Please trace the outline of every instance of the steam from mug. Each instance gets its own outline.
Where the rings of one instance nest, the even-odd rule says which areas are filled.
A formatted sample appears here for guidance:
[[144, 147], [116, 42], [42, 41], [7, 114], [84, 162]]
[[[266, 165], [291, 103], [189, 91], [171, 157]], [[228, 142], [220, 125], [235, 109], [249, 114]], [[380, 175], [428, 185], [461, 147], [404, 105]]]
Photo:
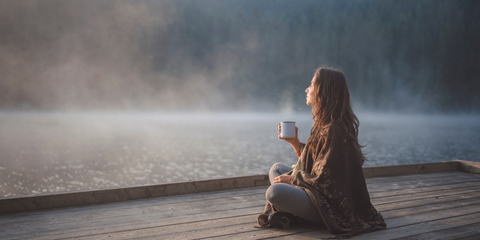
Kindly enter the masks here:
[[[277, 133], [279, 133], [281, 138], [294, 138], [296, 134], [295, 133], [295, 122], [293, 121], [283, 121], [276, 124]], [[278, 125], [282, 126], [280, 131], [278, 131]]]

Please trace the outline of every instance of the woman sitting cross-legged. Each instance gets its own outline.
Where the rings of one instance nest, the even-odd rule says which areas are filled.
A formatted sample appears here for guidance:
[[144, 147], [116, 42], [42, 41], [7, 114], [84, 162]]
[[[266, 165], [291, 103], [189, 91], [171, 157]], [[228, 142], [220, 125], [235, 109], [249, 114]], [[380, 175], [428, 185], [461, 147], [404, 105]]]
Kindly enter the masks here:
[[300, 142], [297, 135], [293, 138], [280, 138], [290, 143], [299, 157], [297, 164], [292, 168], [286, 165], [278, 163], [271, 168], [269, 175], [271, 184], [266, 193], [267, 202], [264, 213], [258, 217], [258, 224], [262, 227], [277, 227], [286, 228], [298, 217], [318, 225], [325, 225], [332, 233], [347, 237], [364, 232], [368, 232], [387, 228], [384, 220], [371, 203], [362, 168], [365, 158], [361, 150], [362, 146], [358, 142], [358, 130], [359, 122], [351, 108], [349, 92], [345, 76], [341, 71], [331, 68], [321, 67], [315, 73], [310, 85], [306, 90], [306, 102], [312, 109], [314, 123], [312, 127], [306, 145]]

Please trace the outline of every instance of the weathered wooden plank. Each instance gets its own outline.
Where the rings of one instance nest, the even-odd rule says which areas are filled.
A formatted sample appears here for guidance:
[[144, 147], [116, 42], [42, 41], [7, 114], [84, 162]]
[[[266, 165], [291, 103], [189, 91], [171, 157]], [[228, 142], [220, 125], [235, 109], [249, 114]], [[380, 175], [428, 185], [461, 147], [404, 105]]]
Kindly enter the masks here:
[[[425, 214], [425, 211], [421, 211], [420, 208], [412, 209], [409, 211], [399, 212], [393, 215], [401, 213], [406, 218], [414, 218], [414, 221], [404, 221], [403, 219], [400, 221], [388, 220], [392, 218], [388, 214], [386, 215], [387, 225], [390, 227], [382, 233], [381, 237], [376, 238], [369, 235], [371, 233], [358, 236], [354, 239], [363, 239], [362, 236], [366, 236], [364, 239], [395, 239], [399, 236], [391, 234], [392, 229], [408, 226], [415, 226], [432, 220], [441, 221], [445, 218], [450, 218], [455, 219], [464, 217], [469, 221], [465, 223], [478, 223], [480, 220], [480, 207], [479, 209], [480, 200], [477, 198], [474, 205], [468, 205], [474, 203], [458, 204], [441, 207], [441, 204], [430, 207], [429, 213]], [[286, 236], [277, 239], [309, 239], [313, 238], [326, 237], [325, 232], [319, 231], [311, 231], [302, 233]], [[477, 211], [477, 217], [469, 218], [471, 210]], [[439, 210], [449, 210], [442, 213], [435, 213]], [[466, 206], [470, 206], [469, 209], [465, 209]], [[410, 231], [410, 229], [406, 230], [405, 231]], [[410, 234], [405, 236], [411, 236]]]
[[[469, 213], [473, 210], [476, 210], [480, 212], [479, 206], [470, 206], [468, 207], [462, 206], [462, 208], [453, 210], [449, 208], [448, 211], [444, 211], [443, 213], [430, 212], [428, 213], [416, 214], [415, 217], [420, 219], [424, 219], [435, 220], [435, 219], [448, 217], [461, 215]], [[250, 232], [246, 232], [244, 233], [239, 233], [235, 234], [235, 239], [240, 239], [245, 238], [245, 239], [262, 237], [276, 237], [286, 235], [284, 232], [279, 233], [277, 232], [271, 232], [266, 234], [260, 233], [256, 233], [254, 234]], [[229, 237], [224, 234], [216, 237], [219, 239]], [[397, 224], [405, 224], [405, 221], [397, 221]], [[425, 220], [417, 220], [417, 222], [421, 222]], [[291, 234], [291, 232], [287, 232], [287, 234]], [[480, 203], [478, 200], [477, 203]]]
[[[262, 229], [255, 231], [251, 231], [233, 232], [234, 226], [226, 229], [219, 229], [215, 231], [203, 232], [193, 239], [207, 239], [211, 240], [218, 239], [255, 239], [276, 238], [287, 235], [296, 234], [308, 231], [311, 231], [311, 227], [302, 227], [296, 226], [298, 227], [293, 227], [286, 229], [270, 228], [272, 229]], [[324, 228], [325, 236], [334, 236], [330, 234], [326, 228]], [[184, 237], [180, 235], [179, 237]], [[245, 226], [248, 228], [248, 225]]]
[[[438, 239], [439, 240], [477, 240], [479, 239], [479, 235], [478, 232], [474, 232], [470, 234], [469, 233], [461, 234], [459, 234], [457, 238], [457, 236], [452, 236], [452, 238]], [[435, 240], [437, 240], [436, 238]]]
[[459, 163], [459, 165], [458, 169], [462, 171], [473, 173], [480, 173], [480, 163], [476, 162], [467, 161], [463, 160], [454, 160], [454, 161]]
[[383, 183], [388, 182], [401, 182], [407, 180], [419, 180], [430, 179], [434, 180], [435, 179], [440, 180], [444, 178], [446, 179], [453, 178], [472, 178], [476, 179], [480, 178], [479, 174], [458, 171], [455, 171], [451, 172], [443, 172], [435, 173], [423, 174], [407, 175], [392, 177], [384, 177], [378, 178], [366, 179], [367, 184], [371, 183], [375, 183], [379, 182]]
[[461, 183], [456, 183], [441, 185], [425, 187], [422, 187], [410, 189], [406, 189], [387, 191], [378, 192], [370, 193], [370, 195], [371, 199], [385, 197], [397, 196], [402, 195], [415, 193], [422, 192], [433, 192], [451, 189], [457, 189], [466, 188], [474, 186], [478, 186], [480, 189], [480, 182], [463, 182]]
[[[183, 205], [182, 203], [176, 204], [171, 204], [172, 208], [171, 210], [169, 205], [164, 208], [159, 208], [155, 206], [155, 210], [146, 209], [142, 209], [132, 208], [130, 215], [126, 215], [124, 211], [120, 211], [114, 210], [110, 215], [105, 213], [111, 211], [102, 211], [101, 214], [81, 214], [81, 216], [69, 215], [67, 219], [62, 219], [61, 217], [55, 216], [55, 220], [52, 220], [57, 226], [68, 225], [72, 223], [76, 225], [79, 220], [86, 219], [91, 219], [87, 222], [90, 224], [99, 221], [103, 224], [101, 219], [108, 218], [111, 222], [115, 221], [115, 225], [119, 223], [114, 220], [117, 218], [124, 219], [128, 219], [136, 221], [142, 219], [148, 220], [150, 218], [161, 218], [170, 216], [174, 214], [181, 215], [186, 213], [190, 214], [193, 208], [199, 208], [203, 210], [207, 213], [211, 212], [211, 210], [203, 209], [202, 206], [207, 205], [211, 205], [220, 206], [222, 203], [222, 201], [200, 201], [201, 205], [196, 206], [194, 205]], [[263, 195], [258, 203], [258, 207], [262, 207], [264, 203]], [[31, 220], [31, 222], [35, 222], [30, 219], [18, 219], [23, 224], [27, 221]], [[256, 199], [250, 199], [247, 198], [242, 200], [250, 202]], [[458, 199], [461, 195], [455, 194], [454, 198]], [[431, 203], [430, 199], [427, 200], [425, 204]], [[15, 229], [11, 222], [9, 225], [13, 229]], [[413, 200], [409, 196], [407, 200]], [[184, 212], [180, 211], [184, 208]], [[42, 218], [46, 218], [43, 215]], [[443, 198], [439, 199], [442, 200]]]
[[[477, 204], [474, 206], [470, 206], [459, 208], [449, 209], [444, 211], [440, 213], [434, 212], [423, 213], [389, 220], [386, 224], [390, 227], [385, 231], [379, 231], [382, 232], [387, 232], [391, 229], [399, 228], [408, 225], [418, 225], [422, 223], [427, 223], [433, 221], [442, 220], [446, 218], [451, 218], [462, 217], [465, 215], [471, 215], [472, 212], [477, 213], [480, 217], [480, 209]], [[249, 232], [242, 233], [236, 234], [235, 239], [258, 239], [258, 235], [254, 236]], [[382, 237], [377, 239], [392, 239], [390, 238], [381, 238], [390, 235], [382, 235]], [[365, 234], [358, 237], [365, 236], [369, 234]], [[282, 234], [277, 235], [282, 237]], [[412, 234], [405, 236], [411, 236]], [[261, 236], [262, 239], [265, 236]], [[365, 239], [371, 239], [370, 237]], [[467, 223], [472, 223], [471, 221]], [[307, 230], [306, 232], [311, 232]], [[225, 237], [224, 235], [220, 237]]]
[[447, 237], [443, 237], [435, 238], [435, 240], [478, 240], [480, 235], [480, 233], [477, 231], [468, 231], [470, 232], [466, 232], [452, 236]]
[[444, 172], [429, 173], [421, 174], [417, 174], [405, 175], [389, 177], [382, 177], [370, 178], [366, 179], [367, 185], [368, 183], [381, 182], [396, 182], [394, 181], [400, 182], [404, 180], [415, 179], [430, 179], [441, 178], [462, 177], [473, 177], [478, 176], [477, 174], [465, 172], [457, 171], [446, 171]]
[[[184, 232], [180, 232], [172, 234], [164, 234], [160, 232], [156, 231], [148, 232], [136, 232], [135, 238], [140, 239], [150, 238], [163, 239], [165, 240], [170, 239], [186, 239], [184, 240], [193, 239], [204, 239], [210, 236], [216, 236], [220, 235], [224, 236], [240, 234], [245, 232], [249, 232], [255, 235], [256, 232], [261, 232], [261, 229], [253, 227], [253, 224], [250, 220], [249, 222], [234, 224], [236, 223], [229, 223], [226, 220], [227, 224], [218, 227], [214, 226], [196, 230], [188, 230]], [[131, 239], [130, 233], [118, 236], [116, 239]], [[229, 238], [224, 237], [225, 240]], [[107, 237], [103, 239], [108, 239]]]
[[416, 174], [429, 173], [435, 172], [452, 171], [458, 170], [460, 163], [455, 161], [449, 161], [447, 162], [424, 163], [420, 164], [396, 165], [390, 166], [368, 167], [363, 168], [364, 172], [365, 178], [384, 177], [388, 177], [395, 176]]
[[[139, 221], [124, 222], [116, 225], [115, 222], [105, 222], [109, 224], [94, 224], [87, 226], [82, 226], [74, 227], [70, 229], [64, 228], [55, 229], [47, 231], [34, 232], [38, 235], [36, 239], [59, 239], [74, 238], [88, 236], [104, 235], [120, 233], [148, 229], [161, 229], [160, 233], [166, 233], [163, 231], [169, 231], [174, 233], [179, 227], [186, 226], [190, 226], [194, 229], [197, 224], [208, 226], [208, 222], [229, 222], [231, 218], [244, 217], [253, 223], [256, 219], [256, 217], [261, 210], [260, 208], [242, 209], [230, 210], [208, 214], [203, 214], [187, 216], [181, 216], [170, 219], [158, 219], [151, 221]], [[28, 234], [15, 234], [13, 239], [22, 239]]]
[[[262, 202], [258, 204], [260, 205], [263, 205], [264, 201], [261, 201]], [[143, 215], [141, 214], [136, 214], [141, 216]]]
[[356, 240], [381, 239], [395, 239], [407, 237], [429, 232], [452, 228], [454, 227], [476, 223], [480, 217], [480, 212], [475, 212], [471, 214], [459, 214], [456, 216], [451, 216], [439, 218], [426, 219], [422, 221], [417, 220], [412, 217], [411, 221], [407, 221], [402, 225], [398, 226], [393, 225], [386, 230], [363, 234], [355, 237]]
[[[335, 236], [329, 232], [327, 228], [322, 230], [317, 230], [307, 231], [299, 233], [296, 233], [288, 235], [276, 237], [273, 239], [284, 240], [306, 240], [319, 239], [333, 237]], [[261, 238], [264, 239], [270, 239], [268, 238]]]
[[476, 180], [462, 179], [448, 179], [444, 180], [433, 181], [425, 180], [420, 180], [418, 181], [412, 180], [401, 182], [396, 182], [376, 183], [368, 184], [367, 186], [369, 193], [373, 193], [386, 191], [390, 191], [406, 189], [411, 189], [423, 187], [434, 186], [438, 186], [442, 185], [459, 183], [470, 182], [477, 182]]
[[6, 213], [65, 207], [104, 203], [166, 196], [178, 195], [192, 193], [215, 191], [230, 189], [245, 188], [268, 185], [268, 175], [254, 175], [252, 176], [238, 177], [176, 183], [154, 185], [102, 190], [70, 193], [63, 193], [26, 197], [0, 199], [0, 214]]
[[447, 210], [455, 208], [461, 208], [469, 206], [474, 206], [479, 207], [480, 203], [480, 193], [475, 198], [463, 199], [459, 199], [455, 201], [446, 203], [444, 202], [432, 203], [428, 205], [418, 206], [406, 208], [390, 210], [391, 211], [382, 211], [385, 220], [389, 220], [394, 218], [408, 216], [434, 212]]
[[393, 218], [388, 221], [387, 224], [390, 228], [395, 228], [402, 227], [408, 225], [419, 225], [417, 224], [443, 219], [452, 218], [465, 215], [466, 216], [473, 214], [480, 213], [480, 209], [479, 205], [470, 205], [472, 206], [461, 207], [448, 209], [438, 212], [428, 212], [424, 213], [416, 214]]
[[[94, 218], [88, 221], [88, 225], [74, 223], [70, 228], [67, 228], [60, 223], [55, 225], [54, 229], [50, 229], [47, 236], [58, 235], [59, 233], [54, 231], [55, 227], [67, 231], [70, 235], [65, 236], [75, 236], [85, 234], [81, 232], [88, 231], [98, 234], [105, 232], [107, 228], [112, 231], [123, 231], [131, 229], [156, 226], [158, 227], [163, 226], [156, 220], [154, 216], [145, 216], [145, 214], [139, 214], [126, 218], [120, 218], [118, 219], [112, 218], [105, 221], [97, 221], [98, 219]], [[184, 221], [182, 222], [172, 218], [171, 221], [164, 221], [168, 223], [177, 224], [185, 223], [185, 221], [206, 221], [210, 220], [206, 217], [216, 213], [219, 216], [231, 216], [232, 213], [215, 212], [211, 213], [208, 211], [203, 213], [204, 219], [200, 218], [196, 218], [197, 216], [190, 215], [183, 217], [178, 217], [176, 218]], [[256, 218], [256, 214], [260, 213], [263, 209], [263, 200], [261, 206], [250, 212], [250, 214], [253, 214], [252, 221]], [[452, 195], [451, 197], [457, 199], [464, 199], [459, 195]], [[432, 203], [430, 199], [423, 201], [427, 204]], [[42, 230], [47, 230], [48, 228], [44, 226], [39, 228]], [[428, 206], [424, 207], [420, 209], [428, 210]], [[476, 201], [480, 195], [478, 192]], [[454, 203], [462, 203], [461, 201], [457, 201]], [[31, 227], [30, 232], [36, 229], [32, 228]], [[389, 215], [385, 216], [388, 220]], [[152, 225], [151, 221], [156, 223]], [[144, 221], [138, 223], [136, 221]], [[95, 228], [95, 226], [103, 226], [99, 227]], [[382, 211], [381, 207], [379, 210]], [[437, 204], [442, 204], [441, 202]]]
[[[60, 239], [70, 238], [100, 236], [107, 238], [109, 233], [114, 233], [124, 237], [126, 233], [136, 233], [135, 237], [159, 239], [157, 232], [169, 232], [169, 237], [181, 238], [186, 232], [175, 232], [179, 225], [185, 229], [195, 229], [206, 237], [224, 238], [228, 237], [249, 239], [254, 234], [259, 234], [255, 238], [285, 237], [299, 232], [291, 232], [269, 233], [270, 229], [265, 233], [260, 233], [255, 229], [246, 228], [240, 231], [239, 227], [243, 224], [252, 226], [256, 225], [256, 215], [263, 211], [265, 200], [264, 194], [267, 187], [263, 187], [251, 192], [244, 188], [240, 197], [236, 196], [236, 191], [224, 191], [213, 193], [207, 193], [168, 197], [81, 207], [45, 211], [8, 214], [0, 216], [0, 239], [27, 239], [36, 234], [35, 238], [42, 239], [51, 239], [56, 236]], [[461, 215], [469, 215], [473, 212], [480, 211], [480, 182], [477, 174], [458, 172], [458, 178], [450, 173], [434, 173], [429, 177], [413, 175], [408, 177], [395, 177], [397, 181], [374, 181], [367, 185], [374, 189], [371, 193], [373, 203], [386, 219], [390, 230], [409, 225], [413, 226], [427, 222], [441, 220], [440, 218], [454, 218]], [[243, 219], [245, 223], [226, 225], [222, 222], [229, 222], [229, 217]], [[217, 223], [223, 226], [220, 230], [214, 227], [204, 230], [196, 224], [209, 227], [208, 222]], [[3, 232], [4, 223], [14, 231]], [[303, 234], [307, 237], [311, 229], [302, 229]], [[190, 232], [188, 236], [197, 236], [197, 232]]]
[[[89, 209], [83, 212], [73, 208], [65, 209], [60, 209], [52, 211], [59, 216], [64, 215], [70, 216], [73, 214], [79, 214], [88, 216], [89, 215], [95, 215], [104, 214], [109, 215], [107, 214], [111, 211], [119, 212], [117, 211], [124, 210], [121, 212], [127, 213], [129, 212], [136, 213], [144, 211], [154, 211], [173, 208], [181, 208], [185, 206], [201, 206], [209, 204], [227, 204], [229, 203], [247, 201], [261, 199], [265, 199], [264, 193], [260, 194], [253, 194], [249, 195], [233, 196], [225, 198], [219, 198], [213, 199], [184, 202], [163, 204], [157, 204], [153, 202], [147, 205], [138, 206], [136, 202], [130, 202], [130, 208], [123, 209], [126, 206], [112, 206], [104, 205], [96, 209], [98, 209], [102, 210], [101, 213], [93, 211], [96, 210], [94, 209]], [[6, 216], [0, 218], [4, 219], [9, 219], [13, 220], [14, 218]], [[23, 218], [29, 215], [22, 215]], [[9, 215], [14, 217], [17, 215]], [[67, 215], [62, 213], [67, 212]], [[20, 215], [16, 217], [21, 218]], [[33, 215], [29, 216], [33, 218]]]
[[[87, 222], [92, 225], [83, 226], [84, 231], [88, 231], [95, 230], [96, 233], [100, 232], [104, 232], [103, 228], [109, 229], [111, 230], [122, 231], [130, 229], [135, 226], [139, 228], [143, 227], [142, 224], [131, 224], [131, 222], [144, 221], [156, 221], [155, 216], [151, 216], [149, 217], [153, 219], [148, 220], [149, 216], [145, 216], [145, 214], [139, 214], [126, 218], [114, 219], [116, 218], [107, 219], [106, 222], [99, 221], [101, 222], [96, 221], [99, 219], [93, 218]], [[80, 228], [82, 228], [82, 224], [77, 225], [76, 222], [72, 224], [76, 225], [70, 228], [66, 228], [60, 223], [55, 225], [55, 227], [59, 227], [61, 229], [68, 230], [69, 233], [76, 232]], [[252, 214], [259, 213], [263, 210], [263, 200], [260, 205], [256, 211], [250, 213]], [[102, 228], [92, 229], [88, 228], [97, 225], [103, 226]], [[453, 195], [456, 199], [461, 199], [460, 195]], [[47, 236], [59, 234], [55, 232]], [[204, 214], [209, 216], [209, 210]], [[147, 223], [146, 226], [153, 226], [149, 223]], [[427, 204], [431, 202], [430, 200], [426, 200]], [[42, 227], [43, 230], [48, 230], [44, 227]], [[122, 220], [125, 222], [120, 222], [117, 220]], [[222, 214], [221, 212], [217, 212], [218, 214]], [[426, 210], [428, 208], [422, 207]], [[29, 231], [35, 230], [34, 228]], [[54, 228], [49, 231], [55, 230]], [[252, 219], [256, 219], [253, 216]], [[71, 236], [76, 236], [75, 234]], [[480, 195], [480, 193], [476, 195]], [[198, 217], [196, 220], [198, 221]]]
[[[213, 231], [219, 228], [226, 229], [233, 225], [236, 226], [235, 230], [242, 231], [242, 227], [236, 227], [239, 226], [248, 226], [248, 230], [254, 230], [252, 223], [253, 215], [246, 215], [248, 216], [230, 217], [227, 219], [223, 218], [214, 220], [197, 222], [193, 223], [179, 224], [157, 227], [140, 228], [126, 231], [115, 231], [99, 234], [92, 234], [89, 232], [84, 232], [88, 235], [74, 237], [77, 239], [127, 239], [149, 237], [153, 237], [153, 236], [164, 239], [171, 238], [177, 236], [181, 236], [181, 239], [188, 239], [197, 238], [199, 233]], [[56, 238], [61, 236], [55, 236]]]
[[443, 239], [441, 240], [454, 239], [463, 239], [474, 236], [478, 239], [480, 235], [480, 223], [475, 223], [471, 224], [457, 227], [449, 228], [441, 230], [429, 232], [402, 238], [398, 238], [405, 240], [430, 240], [434, 239], [438, 240]]
[[[435, 231], [407, 237], [403, 237], [397, 238], [388, 236], [385, 238], [380, 238], [387, 240], [387, 239], [404, 240], [444, 240], [467, 239], [478, 240], [480, 235], [480, 223], [475, 223], [469, 225], [451, 228], [448, 228], [443, 230]], [[328, 237], [324, 232], [316, 230], [318, 231], [305, 232], [276, 238], [275, 239], [281, 240], [305, 240], [318, 239], [322, 237]], [[389, 231], [388, 229], [383, 231]], [[357, 237], [351, 239], [357, 239]], [[371, 239], [376, 239], [375, 237]]]
[[472, 187], [453, 189], [441, 190], [433, 192], [422, 192], [403, 195], [397, 196], [387, 196], [380, 198], [371, 199], [371, 202], [376, 206], [384, 204], [388, 204], [400, 202], [409, 201], [420, 199], [435, 199], [443, 196], [463, 194], [477, 192], [479, 191], [478, 186], [472, 186]]
[[[480, 214], [475, 216], [461, 216], [450, 219], [458, 224], [466, 224], [458, 227], [452, 227], [448, 225], [449, 221], [444, 219], [439, 220], [426, 223], [405, 226], [400, 228], [394, 228], [390, 227], [385, 230], [371, 233], [367, 233], [354, 237], [354, 239], [403, 239], [416, 240], [429, 239], [427, 240], [436, 239], [463, 239], [467, 237], [476, 236], [477, 238], [472, 239], [478, 239], [480, 232], [478, 232], [480, 224], [479, 224], [477, 219], [480, 219]], [[285, 240], [296, 239], [302, 240], [303, 239], [317, 239], [324, 236], [321, 236], [325, 233], [317, 230], [278, 238], [277, 239]], [[436, 224], [442, 224], [441, 230], [431, 232], [429, 227]], [[412, 234], [412, 230], [417, 232], [420, 229], [421, 234]], [[422, 227], [426, 231], [421, 231]]]
[[366, 179], [366, 184], [386, 183], [390, 183], [395, 182], [400, 183], [400, 182], [416, 180], [420, 181], [431, 182], [439, 181], [451, 179], [469, 179], [475, 181], [480, 180], [480, 175], [471, 173], [459, 172], [457, 170], [456, 174], [445, 174], [445, 172], [432, 174], [414, 175], [408, 175], [396, 177], [388, 178], [384, 178], [386, 177], [380, 178]]
[[[104, 206], [101, 212], [96, 211], [92, 211], [88, 213], [79, 212], [81, 216], [75, 216], [75, 212], [69, 212], [70, 208], [63, 211], [59, 211], [60, 215], [54, 212], [51, 215], [56, 217], [53, 221], [59, 224], [65, 224], [69, 222], [76, 222], [82, 219], [89, 219], [93, 218], [98, 219], [101, 217], [109, 218], [122, 217], [127, 217], [130, 215], [134, 215], [145, 216], [144, 212], [155, 214], [155, 212], [161, 211], [162, 213], [157, 217], [161, 217], [168, 214], [179, 213], [177, 209], [200, 207], [204, 205], [213, 205], [220, 206], [223, 202], [228, 203], [223, 198], [213, 201], [205, 200], [205, 201], [182, 203], [172, 203], [165, 205], [160, 205], [154, 204], [146, 207], [138, 208], [135, 203], [132, 203], [130, 209], [124, 210], [114, 208], [111, 210]], [[263, 193], [260, 195], [249, 195], [242, 197], [237, 197], [231, 200], [253, 201], [257, 199], [261, 200], [258, 206], [263, 205], [264, 201]], [[25, 216], [16, 220], [23, 223], [30, 221], [31, 222], [36, 221], [35, 217], [30, 216], [23, 214]], [[11, 224], [15, 222], [15, 219], [2, 218], [1, 224], [9, 222]], [[393, 200], [398, 200], [407, 198], [407, 200], [414, 200], [410, 195], [407, 197], [404, 196], [394, 197]], [[453, 189], [449, 191], [455, 191], [450, 194], [456, 194], [462, 189]], [[448, 191], [443, 191], [446, 189], [441, 189], [443, 195], [451, 192]], [[426, 195], [428, 194], [423, 192], [419, 196]], [[41, 215], [40, 218], [45, 219], [45, 215]], [[376, 204], [382, 203], [381, 202], [372, 201]], [[383, 202], [387, 201], [384, 197]], [[431, 194], [436, 194], [435, 192], [431, 192]], [[199, 204], [201, 205], [194, 205]]]
[[468, 193], [460, 195], [450, 195], [437, 198], [427, 198], [408, 201], [392, 203], [388, 204], [380, 205], [374, 205], [378, 211], [383, 212], [395, 210], [408, 208], [420, 206], [426, 206], [430, 204], [441, 203], [447, 204], [447, 205], [454, 201], [457, 201], [461, 199], [468, 199], [477, 198], [479, 197], [478, 192], [474, 192], [472, 193]]
[[[49, 215], [54, 216], [58, 219], [69, 218], [78, 214], [82, 218], [89, 218], [93, 216], [98, 217], [100, 214], [107, 215], [111, 212], [122, 212], [122, 214], [127, 214], [129, 213], [136, 214], [144, 212], [151, 212], [157, 210], [168, 209], [172, 208], [176, 209], [191, 205], [200, 204], [205, 204], [210, 201], [221, 201], [225, 199], [232, 200], [242, 200], [265, 199], [265, 195], [266, 188], [256, 188], [249, 191], [241, 190], [241, 193], [237, 194], [234, 192], [222, 192], [203, 194], [200, 196], [191, 196], [186, 199], [182, 196], [178, 196], [166, 198], [145, 199], [125, 202], [96, 205], [84, 206], [72, 208], [48, 210], [48, 211], [27, 212], [13, 213], [2, 215], [0, 215], [0, 225], [6, 223], [11, 223], [15, 221], [26, 221], [30, 220], [34, 221], [39, 218], [44, 219], [46, 214]], [[212, 204], [217, 204], [217, 202], [212, 202]]]
[[[219, 205], [205, 203], [204, 205], [192, 206], [184, 206], [182, 207], [174, 206], [168, 209], [161, 209], [149, 211], [139, 211], [136, 213], [125, 214], [121, 211], [113, 211], [107, 215], [100, 211], [98, 215], [73, 215], [69, 217], [58, 217], [54, 215], [46, 215], [44, 221], [57, 227], [69, 227], [76, 228], [83, 225], [89, 226], [96, 223], [104, 225], [110, 222], [120, 223], [134, 221], [153, 221], [159, 219], [166, 219], [178, 216], [186, 216], [202, 214], [210, 214], [227, 210], [236, 209], [240, 209], [256, 208], [258, 213], [262, 211], [265, 204], [265, 200], [258, 200], [254, 201], [232, 202], [231, 203]], [[26, 219], [28, 221], [17, 221], [4, 224], [4, 226], [9, 226], [10, 230], [20, 229], [26, 224], [33, 224], [43, 219], [33, 220]]]
[[[252, 201], [234, 202], [217, 206], [214, 204], [205, 203], [196, 207], [176, 207], [173, 209], [164, 209], [152, 212], [142, 212], [129, 216], [123, 216], [120, 211], [116, 216], [105, 217], [93, 215], [89, 217], [81, 216], [74, 216], [69, 219], [54, 219], [46, 224], [38, 225], [34, 225], [35, 222], [30, 222], [32, 226], [28, 228], [28, 232], [37, 231], [54, 231], [58, 229], [73, 232], [85, 229], [89, 231], [98, 226], [102, 228], [117, 228], [125, 225], [130, 226], [135, 225], [139, 227], [146, 223], [152, 222], [157, 225], [164, 224], [168, 225], [174, 223], [178, 224], [183, 221], [192, 221], [192, 219], [200, 220], [199, 215], [207, 219], [216, 213], [217, 217], [226, 217], [222, 213], [231, 210], [238, 209], [237, 214], [252, 214], [252, 208], [256, 214], [262, 213], [265, 204], [265, 200]], [[8, 230], [2, 233], [4, 235], [15, 235], [25, 229], [23, 221], [16, 224], [6, 224]]]

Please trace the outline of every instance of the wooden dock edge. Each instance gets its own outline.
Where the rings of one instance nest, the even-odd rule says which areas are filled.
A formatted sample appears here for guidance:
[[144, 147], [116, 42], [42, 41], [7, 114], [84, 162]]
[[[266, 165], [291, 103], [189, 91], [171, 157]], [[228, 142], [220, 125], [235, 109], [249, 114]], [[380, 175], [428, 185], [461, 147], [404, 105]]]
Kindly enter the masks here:
[[[91, 191], [48, 194], [0, 199], [0, 214], [68, 207], [124, 201], [178, 195], [245, 188], [269, 185], [268, 175], [264, 174], [257, 175], [206, 180], [163, 184], [111, 189], [106, 189]], [[371, 167], [364, 167], [365, 178], [397, 176], [459, 170], [474, 173], [480, 173], [480, 163], [461, 160], [455, 160], [453, 161], [389, 166]]]
[[399, 165], [386, 166], [370, 167], [363, 168], [365, 178], [384, 177], [391, 177], [395, 176], [408, 175], [430, 173], [448, 171], [461, 171], [473, 173], [480, 173], [480, 163], [462, 160], [454, 160], [450, 161], [427, 163]]
[[389, 166], [367, 167], [363, 168], [365, 178], [384, 177], [388, 177], [406, 175], [430, 173], [448, 171], [452, 171], [459, 170], [459, 162], [455, 161], [446, 161], [448, 162], [443, 162], [425, 163], [417, 164], [395, 165]]
[[462, 160], [453, 160], [459, 163], [459, 170], [466, 172], [475, 173], [480, 173], [480, 163], [478, 162], [474, 162]]

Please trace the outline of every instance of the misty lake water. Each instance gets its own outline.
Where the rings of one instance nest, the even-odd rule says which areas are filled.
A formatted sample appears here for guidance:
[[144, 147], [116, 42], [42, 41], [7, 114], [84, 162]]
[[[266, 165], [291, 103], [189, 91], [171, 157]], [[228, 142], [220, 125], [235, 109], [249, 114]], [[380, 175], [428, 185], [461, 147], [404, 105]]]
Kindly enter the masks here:
[[[295, 120], [299, 129], [299, 138], [303, 143], [307, 140], [312, 123], [311, 114], [248, 114], [244, 113], [224, 114], [214, 114], [110, 113], [5, 113], [0, 113], [0, 198], [22, 196], [56, 192], [80, 191], [207, 179], [266, 173], [274, 163], [296, 164], [297, 158], [289, 144], [277, 138], [275, 125], [279, 120]], [[368, 161], [363, 166], [393, 165], [445, 161], [459, 159], [480, 162], [480, 116], [402, 115], [359, 114], [360, 124], [359, 143], [368, 145], [364, 148]]]

